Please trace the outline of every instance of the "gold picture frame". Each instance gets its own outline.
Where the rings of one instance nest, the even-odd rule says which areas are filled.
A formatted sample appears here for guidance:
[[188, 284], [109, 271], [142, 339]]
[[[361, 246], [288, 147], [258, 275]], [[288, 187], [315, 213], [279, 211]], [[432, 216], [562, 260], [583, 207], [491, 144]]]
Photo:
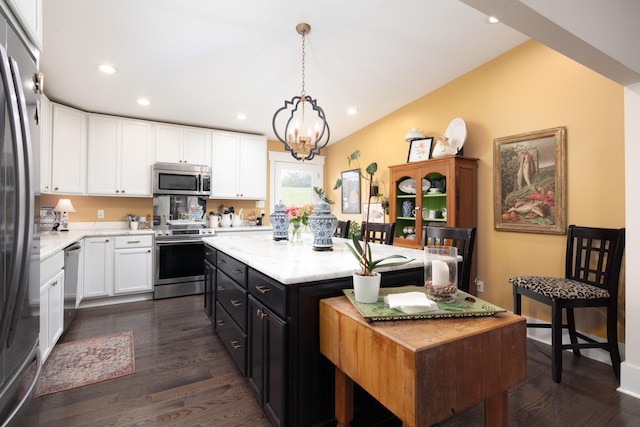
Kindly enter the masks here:
[[494, 139], [494, 228], [499, 231], [552, 234], [566, 234], [566, 130], [564, 126], [549, 129]]

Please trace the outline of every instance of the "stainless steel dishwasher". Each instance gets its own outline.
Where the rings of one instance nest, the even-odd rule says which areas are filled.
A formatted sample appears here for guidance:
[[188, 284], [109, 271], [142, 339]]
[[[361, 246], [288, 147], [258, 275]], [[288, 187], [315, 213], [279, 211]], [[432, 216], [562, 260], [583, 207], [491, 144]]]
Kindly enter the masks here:
[[75, 316], [76, 310], [77, 291], [79, 279], [79, 264], [82, 247], [80, 243], [74, 243], [64, 249], [65, 256], [64, 267], [64, 315], [63, 332], [66, 331]]

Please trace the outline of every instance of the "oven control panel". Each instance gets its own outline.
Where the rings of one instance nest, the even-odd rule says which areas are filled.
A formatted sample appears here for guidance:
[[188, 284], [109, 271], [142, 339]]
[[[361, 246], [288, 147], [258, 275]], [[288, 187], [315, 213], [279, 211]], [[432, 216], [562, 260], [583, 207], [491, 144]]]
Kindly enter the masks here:
[[154, 235], [157, 237], [165, 237], [174, 236], [191, 237], [196, 238], [200, 236], [211, 236], [215, 235], [215, 229], [211, 228], [203, 228], [199, 229], [158, 229], [154, 230]]

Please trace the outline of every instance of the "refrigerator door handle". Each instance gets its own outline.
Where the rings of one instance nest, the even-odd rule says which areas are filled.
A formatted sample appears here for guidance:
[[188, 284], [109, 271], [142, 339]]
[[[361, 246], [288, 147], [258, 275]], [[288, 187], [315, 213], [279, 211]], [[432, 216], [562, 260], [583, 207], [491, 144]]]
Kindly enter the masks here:
[[34, 222], [34, 192], [32, 182], [32, 176], [33, 158], [29, 126], [29, 120], [27, 110], [25, 97], [20, 76], [18, 64], [13, 58], [9, 58], [9, 62], [15, 91], [17, 99], [17, 112], [19, 115], [21, 128], [23, 152], [23, 166], [22, 175], [24, 178], [24, 191], [20, 192], [19, 197], [23, 199], [23, 212], [22, 216], [27, 218], [21, 233], [20, 238], [27, 243], [23, 245], [23, 250], [21, 254], [20, 278], [18, 291], [15, 303], [15, 307], [11, 321], [7, 340], [9, 348], [14, 342], [16, 327], [24, 303], [29, 286], [31, 247], [28, 242], [32, 242], [33, 232], [32, 225]]
[[9, 286], [4, 305], [0, 327], [0, 353], [4, 350], [10, 327], [16, 313], [16, 305], [21, 279], [24, 275], [22, 269], [25, 264], [22, 257], [25, 253], [25, 246], [29, 246], [28, 241], [24, 241], [26, 222], [28, 214], [25, 210], [25, 175], [25, 156], [23, 150], [23, 140], [21, 132], [20, 119], [17, 104], [17, 98], [13, 83], [13, 79], [7, 54], [4, 48], [0, 45], [0, 75], [5, 93], [7, 105], [8, 120], [10, 124], [13, 146], [13, 153], [15, 165], [14, 172], [15, 185], [14, 189], [17, 200], [15, 211], [13, 235], [13, 255], [9, 271]]

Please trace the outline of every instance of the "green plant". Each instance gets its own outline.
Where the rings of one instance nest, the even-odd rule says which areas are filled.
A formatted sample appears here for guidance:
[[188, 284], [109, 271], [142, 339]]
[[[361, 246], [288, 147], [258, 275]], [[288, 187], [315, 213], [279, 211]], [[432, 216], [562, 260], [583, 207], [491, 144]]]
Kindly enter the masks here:
[[[356, 150], [347, 158], [349, 166], [354, 162], [362, 178], [369, 183], [368, 200], [365, 225], [364, 241], [364, 245], [360, 245], [359, 235], [352, 234], [350, 228], [350, 235], [353, 245], [346, 243], [347, 246], [358, 261], [362, 269], [359, 274], [365, 276], [369, 276], [373, 275], [376, 268], [403, 265], [414, 260], [407, 260], [405, 256], [399, 255], [392, 255], [377, 260], [373, 260], [371, 250], [368, 239], [369, 212], [371, 204], [374, 176], [377, 171], [377, 162], [370, 163], [365, 170], [367, 175], [363, 173], [359, 163], [360, 151]], [[394, 258], [405, 259], [403, 261], [381, 264], [382, 262]], [[342, 181], [339, 177], [334, 187], [334, 191], [342, 186]]]
[[360, 240], [361, 232], [361, 227], [359, 223], [355, 221], [351, 221], [349, 227], [348, 239], [353, 239], [351, 238], [355, 237]]
[[[364, 247], [360, 242], [359, 238], [353, 235], [352, 240], [352, 246], [348, 243], [346, 244], [359, 263], [363, 270], [358, 274], [365, 276], [370, 276], [374, 275], [374, 270], [378, 268], [404, 265], [414, 260], [412, 259], [408, 260], [405, 256], [396, 254], [375, 260], [373, 260], [370, 246], [365, 236]], [[381, 264], [390, 259], [403, 259], [403, 261], [391, 262]]]
[[324, 200], [326, 202], [331, 205], [334, 204], [334, 201], [330, 200], [326, 197], [326, 192], [322, 188], [313, 186], [313, 189], [316, 194], [319, 198], [320, 200]]

